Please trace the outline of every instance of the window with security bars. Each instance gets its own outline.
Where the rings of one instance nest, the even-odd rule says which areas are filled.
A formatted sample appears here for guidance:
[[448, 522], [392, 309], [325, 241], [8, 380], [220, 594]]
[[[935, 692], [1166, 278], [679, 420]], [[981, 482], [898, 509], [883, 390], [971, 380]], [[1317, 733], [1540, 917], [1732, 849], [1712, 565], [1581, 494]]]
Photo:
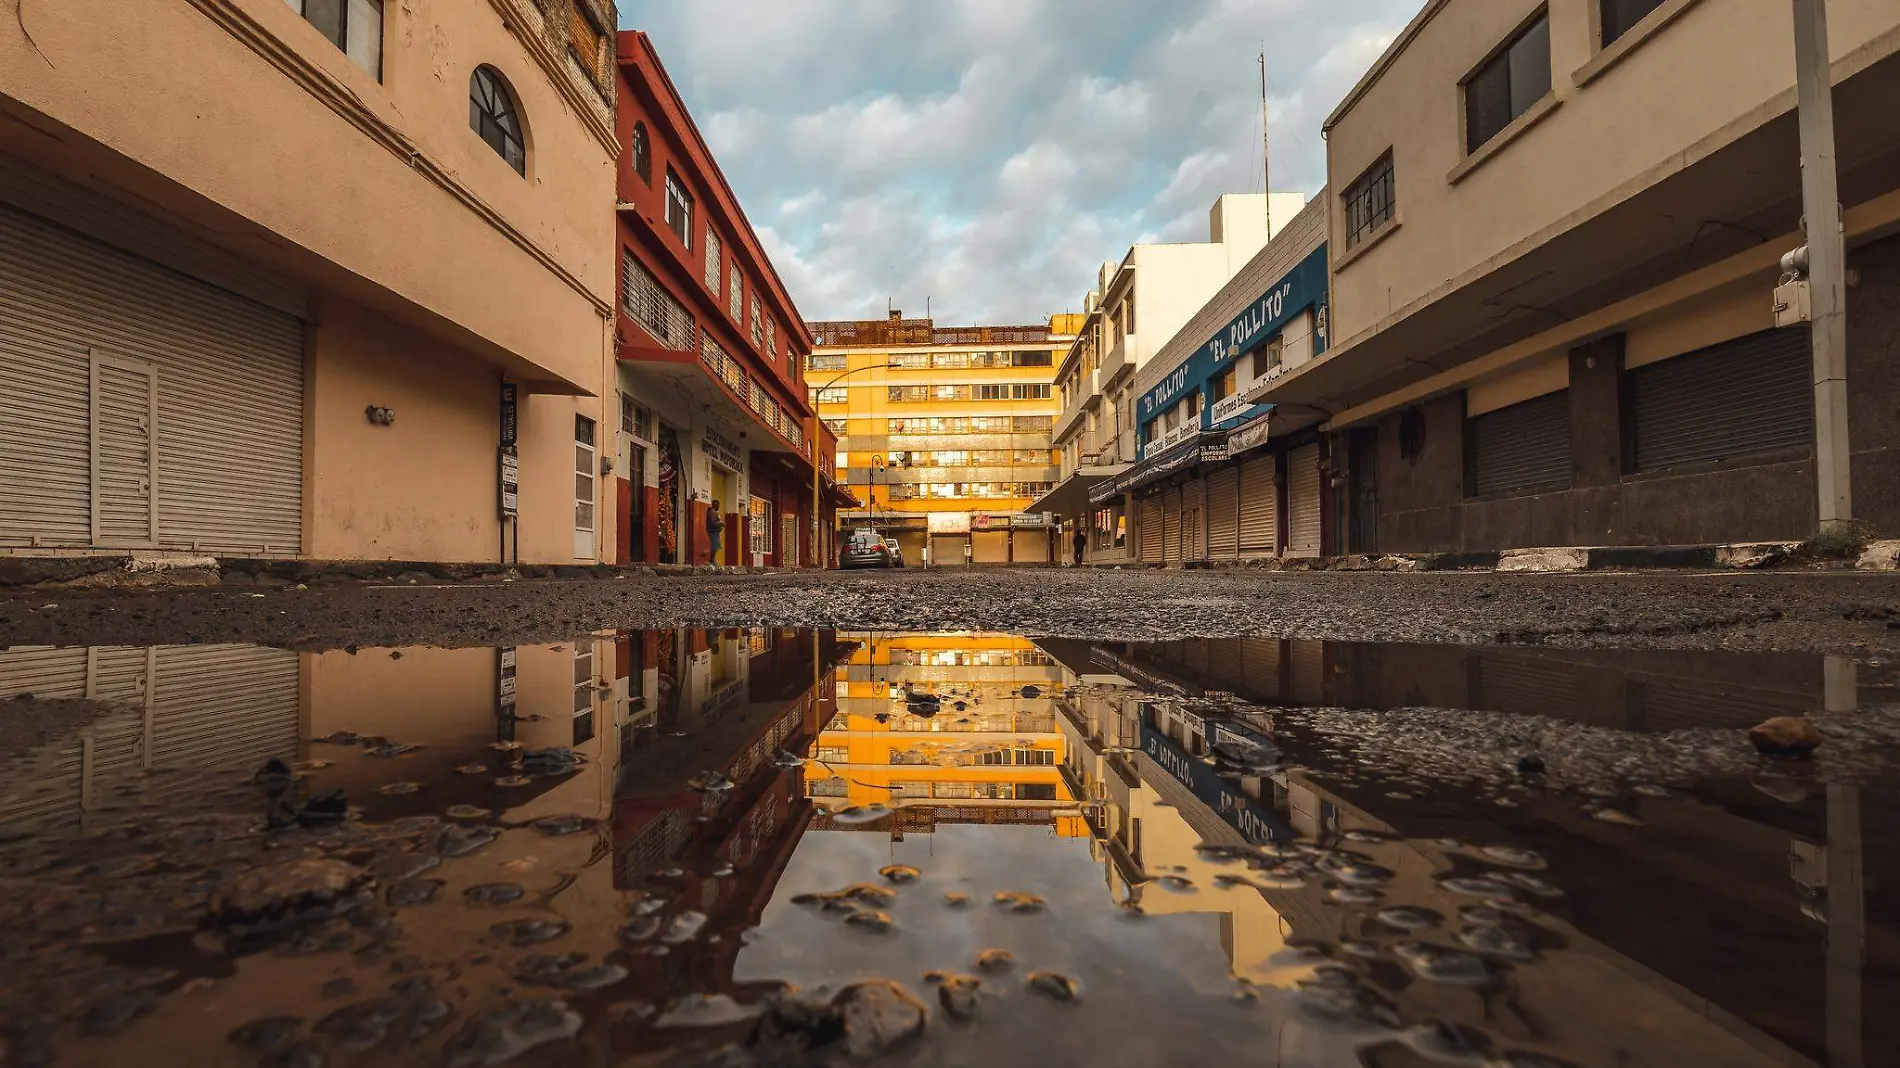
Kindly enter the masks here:
[[813, 354], [807, 358], [807, 366], [810, 371], [817, 372], [836, 372], [846, 370], [848, 365], [848, 357], [842, 354]]
[[762, 347], [765, 343], [764, 327], [763, 327], [761, 302], [755, 293], [750, 302], [750, 334], [755, 347]]
[[734, 322], [743, 322], [744, 292], [743, 273], [736, 262], [729, 265], [728, 309]]
[[1467, 422], [1467, 493], [1475, 497], [1560, 491], [1570, 487], [1572, 475], [1569, 391], [1563, 390], [1470, 418]]
[[1627, 466], [1643, 473], [1691, 464], [1719, 462], [1756, 454], [1813, 447], [1814, 438], [1811, 334], [1805, 329], [1767, 330], [1626, 372]]
[[1652, 12], [1663, 5], [1667, 0], [1599, 0], [1599, 10], [1602, 47], [1607, 47], [1627, 33]]
[[1474, 152], [1499, 134], [1516, 119], [1549, 94], [1551, 87], [1550, 19], [1546, 12], [1524, 28], [1474, 73], [1464, 85], [1466, 116], [1466, 151]]
[[848, 780], [842, 777], [833, 777], [808, 782], [808, 795], [814, 797], [828, 797], [839, 798], [848, 796], [849, 784]]
[[705, 234], [705, 260], [704, 279], [710, 291], [716, 296], [721, 292], [722, 275], [721, 242], [714, 228], [708, 223]]
[[1346, 242], [1348, 248], [1356, 246], [1390, 223], [1395, 214], [1395, 174], [1392, 154], [1388, 151], [1385, 155], [1348, 187], [1341, 198], [1345, 210]]
[[622, 306], [628, 315], [664, 347], [676, 350], [692, 351], [696, 324], [683, 304], [662, 287], [656, 277], [629, 251], [623, 254]]
[[525, 142], [516, 100], [502, 75], [495, 68], [485, 65], [475, 69], [470, 80], [470, 124], [472, 129], [519, 174], [525, 175]]
[[773, 536], [770, 501], [756, 496], [749, 499], [749, 534], [750, 550], [755, 554], [764, 555], [772, 553]]
[[902, 369], [925, 369], [931, 366], [931, 353], [898, 353], [891, 356], [890, 362], [891, 366]]

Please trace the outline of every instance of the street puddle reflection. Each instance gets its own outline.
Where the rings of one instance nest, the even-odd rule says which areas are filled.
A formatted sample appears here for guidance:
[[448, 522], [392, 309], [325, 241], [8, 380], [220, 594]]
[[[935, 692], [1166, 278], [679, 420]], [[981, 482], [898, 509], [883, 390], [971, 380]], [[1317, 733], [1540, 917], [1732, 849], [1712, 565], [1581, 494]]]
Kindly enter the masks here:
[[[1900, 742], [1885, 666], [1818, 657], [1440, 647], [1229, 639], [1126, 645], [1012, 637], [693, 629], [619, 633], [536, 647], [295, 652], [242, 646], [0, 650], [0, 1064], [680, 1064], [684, 1065], [1269, 1063], [1279, 1065], [1851, 1065], [1879, 1063], [1900, 1027], [1870, 1007], [1900, 998], [1893, 765]], [[1809, 714], [1828, 739], [1811, 762], [1759, 758], [1743, 733], [1765, 718]]]

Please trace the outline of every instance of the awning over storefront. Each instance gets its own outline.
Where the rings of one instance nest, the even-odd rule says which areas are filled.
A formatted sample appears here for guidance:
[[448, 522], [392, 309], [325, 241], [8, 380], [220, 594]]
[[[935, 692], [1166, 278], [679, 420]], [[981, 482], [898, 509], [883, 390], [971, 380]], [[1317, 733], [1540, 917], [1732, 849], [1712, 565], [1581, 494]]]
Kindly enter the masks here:
[[1205, 463], [1223, 462], [1229, 457], [1228, 433], [1224, 431], [1205, 432], [1131, 468], [1118, 477], [1100, 483], [1089, 492], [1090, 504], [1099, 504], [1179, 471]]
[[1128, 471], [1132, 465], [1118, 464], [1083, 468], [1057, 484], [1051, 491], [1031, 503], [1027, 512], [1047, 512], [1068, 516], [1078, 516], [1089, 510], [1091, 502], [1091, 491], [1100, 484], [1118, 477]]
[[1228, 455], [1233, 457], [1265, 445], [1275, 431], [1284, 430], [1283, 425], [1274, 422], [1275, 413], [1271, 410], [1250, 421], [1228, 431]]

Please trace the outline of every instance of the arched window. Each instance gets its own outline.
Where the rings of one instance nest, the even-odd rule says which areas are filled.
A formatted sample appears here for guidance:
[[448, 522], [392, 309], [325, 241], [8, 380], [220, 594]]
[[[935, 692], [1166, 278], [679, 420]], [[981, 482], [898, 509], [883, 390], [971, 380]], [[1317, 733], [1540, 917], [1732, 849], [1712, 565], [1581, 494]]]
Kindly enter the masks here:
[[484, 65], [473, 71], [470, 89], [470, 127], [519, 173], [525, 175], [525, 142], [522, 125], [514, 97], [500, 73], [492, 67]]
[[632, 169], [646, 184], [651, 185], [652, 173], [650, 149], [648, 133], [644, 123], [636, 121], [631, 140], [631, 149]]

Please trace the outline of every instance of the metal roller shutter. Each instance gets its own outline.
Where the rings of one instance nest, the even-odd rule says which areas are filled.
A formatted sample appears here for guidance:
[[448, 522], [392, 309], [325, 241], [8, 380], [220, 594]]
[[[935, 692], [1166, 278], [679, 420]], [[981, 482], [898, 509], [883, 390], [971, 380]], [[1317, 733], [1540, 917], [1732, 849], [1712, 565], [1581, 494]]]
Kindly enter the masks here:
[[297, 653], [249, 646], [194, 646], [158, 648], [152, 698], [154, 726], [151, 759], [156, 766], [173, 768], [239, 766], [262, 762], [271, 757], [296, 758], [299, 739], [299, 674]]
[[1239, 550], [1250, 554], [1273, 553], [1278, 551], [1278, 517], [1276, 465], [1274, 456], [1267, 454], [1245, 462], [1240, 467], [1240, 491]]
[[1213, 472], [1206, 480], [1207, 494], [1208, 554], [1210, 558], [1231, 558], [1239, 554], [1240, 502], [1239, 494], [1240, 474], [1238, 467], [1227, 465]]
[[1318, 556], [1321, 544], [1321, 481], [1319, 467], [1319, 447], [1316, 443], [1295, 450], [1288, 455], [1288, 525], [1287, 554], [1291, 556]]
[[1282, 643], [1280, 639], [1249, 638], [1238, 640], [1242, 650], [1244, 681], [1240, 695], [1255, 702], [1270, 703], [1281, 700], [1281, 681]]
[[1569, 391], [1563, 390], [1471, 418], [1470, 423], [1472, 494], [1479, 496], [1515, 492], [1525, 494], [1562, 490], [1571, 486], [1572, 472]]
[[1242, 646], [1239, 639], [1225, 638], [1204, 639], [1208, 649], [1208, 686], [1233, 693], [1239, 693], [1245, 678], [1245, 666]]
[[[303, 324], [295, 317], [123, 252], [25, 213], [0, 208], [0, 422], [9, 432], [0, 438], [0, 545], [64, 547], [138, 543], [188, 551], [295, 555], [301, 548], [303, 421]], [[93, 485], [95, 416], [104, 416], [106, 473], [101, 486]], [[156, 483], [141, 487], [132, 466], [156, 442]], [[140, 390], [155, 391], [159, 420], [141, 426], [134, 411]], [[129, 517], [157, 508], [156, 538], [145, 524], [128, 529]], [[102, 498], [102, 529], [95, 535], [94, 496]], [[106, 380], [94, 390], [95, 367], [104, 365]]]
[[1161, 497], [1157, 495], [1139, 501], [1139, 524], [1140, 560], [1144, 563], [1161, 563], [1164, 559], [1164, 532], [1163, 505]]
[[1180, 563], [1183, 558], [1182, 516], [1182, 491], [1177, 487], [1166, 491], [1163, 501], [1165, 536], [1165, 561], [1170, 564]]
[[[84, 746], [81, 729], [12, 759], [0, 784], [0, 830], [76, 826], [82, 806]], [[0, 699], [31, 695], [38, 699], [82, 699], [87, 696], [88, 652], [84, 647], [63, 649], [20, 647], [0, 651]]]
[[1750, 453], [1812, 446], [1814, 438], [1811, 337], [1807, 330], [1769, 330], [1630, 371], [1634, 412], [1636, 468], [1642, 472], [1684, 464], [1722, 460]]
[[1641, 730], [1656, 732], [1703, 728], [1742, 731], [1769, 718], [1799, 713], [1799, 707], [1787, 696], [1769, 692], [1719, 688], [1713, 684], [1643, 681], [1640, 685]]
[[1291, 702], [1296, 705], [1312, 707], [1325, 704], [1325, 643], [1321, 641], [1292, 640], [1287, 643], [1291, 677], [1289, 686]]
[[1472, 707], [1487, 711], [1562, 719], [1572, 719], [1580, 669], [1574, 664], [1531, 657], [1514, 657], [1507, 654], [1487, 654], [1474, 658]]

